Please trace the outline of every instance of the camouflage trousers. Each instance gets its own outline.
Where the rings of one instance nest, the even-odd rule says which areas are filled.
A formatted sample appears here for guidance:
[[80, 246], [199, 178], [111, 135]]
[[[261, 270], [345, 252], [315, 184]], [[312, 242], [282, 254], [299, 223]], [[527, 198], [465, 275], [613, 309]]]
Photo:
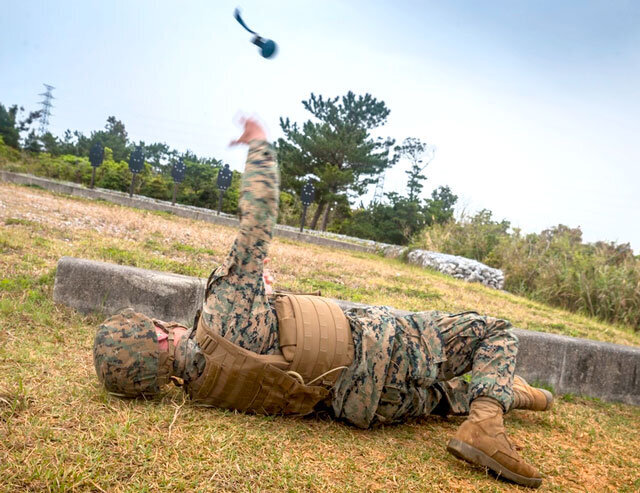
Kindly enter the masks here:
[[[517, 338], [511, 331], [511, 324], [504, 320], [482, 316], [474, 312], [453, 314], [431, 311], [417, 313], [397, 318], [397, 328], [379, 403], [373, 421], [361, 423], [351, 418], [358, 426], [367, 427], [371, 425], [397, 423], [431, 414], [468, 414], [470, 402], [481, 396], [490, 397], [500, 402], [506, 413], [513, 405], [513, 381], [517, 350]], [[348, 416], [358, 417], [357, 413], [351, 412]]]
[[[511, 331], [512, 326], [508, 321], [479, 315], [473, 311], [459, 314], [447, 315], [437, 321], [437, 327], [442, 340], [446, 359], [438, 369], [438, 387], [444, 397], [439, 404], [436, 412], [447, 414], [468, 414], [470, 402], [477, 397], [484, 396], [493, 398], [500, 402], [507, 413], [513, 406], [513, 392], [512, 388], [515, 369], [518, 341], [516, 336]], [[470, 371], [470, 377], [462, 377]]]

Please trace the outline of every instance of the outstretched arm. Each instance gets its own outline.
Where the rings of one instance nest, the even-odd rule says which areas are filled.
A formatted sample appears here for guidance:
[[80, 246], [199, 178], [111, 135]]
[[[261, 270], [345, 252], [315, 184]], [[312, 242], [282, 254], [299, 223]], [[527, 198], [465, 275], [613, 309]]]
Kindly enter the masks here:
[[263, 263], [267, 253], [277, 215], [279, 186], [279, 179], [274, 150], [268, 143], [260, 125], [255, 120], [246, 120], [244, 134], [231, 144], [249, 144], [249, 150], [242, 184], [240, 204], [241, 216], [240, 229], [230, 253], [222, 265], [212, 273], [207, 286], [207, 295], [202, 312], [203, 322], [216, 332], [240, 346], [258, 353], [271, 353], [279, 351], [277, 340], [277, 324], [267, 299], [263, 277]]
[[276, 164], [275, 152], [265, 139], [263, 132], [260, 138], [253, 138], [248, 141], [249, 150], [242, 182], [241, 195], [239, 205], [241, 213], [240, 230], [235, 245], [237, 252], [238, 260], [242, 261], [242, 270], [253, 271], [257, 269], [262, 272], [263, 262], [266, 257], [269, 244], [277, 217], [278, 207], [279, 182], [278, 171]]

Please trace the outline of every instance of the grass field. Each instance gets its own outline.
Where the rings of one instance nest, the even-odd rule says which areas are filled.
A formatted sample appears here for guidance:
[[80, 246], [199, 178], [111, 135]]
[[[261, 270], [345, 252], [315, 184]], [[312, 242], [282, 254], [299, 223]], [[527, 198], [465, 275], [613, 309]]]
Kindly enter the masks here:
[[[168, 215], [134, 210], [109, 204], [59, 196], [37, 189], [0, 184], [0, 491], [515, 491], [521, 488], [491, 479], [483, 470], [470, 467], [448, 455], [443, 446], [461, 419], [427, 418], [419, 422], [369, 431], [357, 430], [325, 418], [286, 419], [251, 416], [192, 406], [176, 388], [151, 401], [124, 401], [104, 393], [95, 377], [91, 356], [93, 329], [100, 320], [51, 303], [56, 260], [68, 255], [205, 277], [223, 259], [233, 240], [234, 230]], [[474, 309], [511, 320], [519, 327], [639, 346], [640, 334], [513, 296], [371, 255], [334, 250], [276, 239], [270, 253], [278, 286], [299, 290], [320, 289], [328, 296], [411, 310], [440, 309], [454, 311]], [[540, 468], [546, 478], [541, 491], [640, 491], [640, 408], [569, 396], [562, 397], [549, 413], [513, 412], [506, 419], [513, 441], [522, 447], [521, 453]]]

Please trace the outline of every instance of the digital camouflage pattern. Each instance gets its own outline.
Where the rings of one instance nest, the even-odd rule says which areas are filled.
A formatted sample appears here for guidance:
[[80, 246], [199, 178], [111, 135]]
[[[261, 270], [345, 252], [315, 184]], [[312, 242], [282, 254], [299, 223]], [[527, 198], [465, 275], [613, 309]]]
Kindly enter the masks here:
[[98, 378], [105, 386], [108, 391], [126, 396], [133, 397], [144, 394], [153, 394], [159, 391], [158, 372], [159, 368], [158, 361], [159, 351], [155, 325], [151, 319], [130, 309], [126, 309], [121, 312], [109, 318], [100, 325], [95, 336], [93, 354], [95, 367]]
[[174, 370], [173, 374], [178, 377], [187, 382], [197, 379], [204, 369], [206, 361], [199, 349], [197, 342], [188, 335], [182, 338], [176, 347], [175, 352]]
[[[506, 320], [480, 315], [475, 312], [466, 312], [453, 315], [441, 313], [435, 318], [435, 325], [442, 338], [445, 350], [446, 361], [442, 364], [439, 370], [438, 380], [447, 383], [443, 388], [455, 414], [468, 414], [469, 403], [480, 396], [490, 397], [500, 402], [505, 413], [512, 409], [514, 403], [513, 384], [518, 346], [518, 339], [512, 331], [512, 324]], [[455, 377], [465, 374], [471, 370], [471, 378], [469, 382]], [[461, 398], [464, 394], [467, 399], [465, 403]]]
[[[449, 407], [448, 412], [467, 413], [470, 399], [483, 395], [497, 399], [508, 410], [513, 400], [511, 388], [518, 342], [510, 331], [508, 322], [481, 316], [473, 312], [451, 315], [434, 311], [395, 317], [387, 307], [349, 309], [345, 314], [350, 322], [354, 339], [355, 358], [349, 368], [343, 371], [333, 389], [332, 408], [335, 415], [363, 428], [380, 423], [392, 423], [429, 414], [444, 397]], [[271, 354], [279, 352], [276, 318], [265, 294], [262, 277], [263, 263], [277, 215], [278, 177], [274, 154], [266, 142], [251, 142], [243, 184], [241, 229], [230, 254], [222, 265], [211, 274], [203, 311], [204, 322], [226, 338], [246, 349], [262, 354]], [[473, 371], [470, 385], [455, 377]]]
[[[334, 388], [332, 405], [334, 414], [361, 428], [382, 424], [395, 423], [430, 414], [444, 397], [448, 401], [447, 413], [467, 414], [470, 401], [480, 396], [492, 397], [500, 402], [505, 410], [510, 410], [513, 400], [512, 384], [517, 350], [517, 339], [511, 332], [509, 322], [468, 312], [453, 315], [435, 311], [422, 312], [396, 318], [387, 307], [355, 308], [346, 312], [351, 324], [354, 339], [355, 357], [354, 363], [342, 373]], [[458, 377], [472, 370], [471, 380], [468, 384]]]
[[450, 380], [438, 382], [437, 384], [443, 394], [443, 398], [438, 405], [438, 409], [435, 409], [432, 413], [444, 415], [468, 415], [470, 410], [469, 391], [469, 381], [463, 377], [458, 377]]
[[239, 346], [260, 354], [279, 354], [277, 319], [266, 294], [262, 275], [264, 267], [263, 262], [266, 257], [278, 211], [279, 177], [273, 148], [265, 141], [250, 141], [239, 205], [241, 212], [240, 229], [230, 253], [225, 260], [210, 276], [201, 315], [204, 325]]
[[[513, 400], [512, 383], [518, 342], [506, 321], [467, 312], [453, 315], [435, 311], [422, 312], [400, 317], [394, 315], [388, 307], [369, 307], [347, 310], [345, 314], [349, 320], [354, 340], [354, 361], [341, 374], [333, 389], [331, 407], [335, 416], [364, 429], [377, 424], [392, 423], [430, 414], [436, 407], [443, 413], [467, 414], [470, 400], [480, 396], [492, 397], [500, 402], [505, 410], [510, 410]], [[239, 346], [259, 354], [279, 354], [277, 318], [266, 294], [262, 275], [263, 267], [277, 214], [278, 188], [279, 177], [273, 149], [265, 141], [251, 141], [242, 185], [240, 230], [228, 258], [210, 275], [201, 316], [205, 325]], [[205, 361], [195, 340], [195, 328], [176, 348], [174, 374], [189, 382], [202, 373]], [[120, 347], [134, 368], [130, 371], [141, 381], [137, 374], [146, 365], [137, 363], [143, 354]], [[470, 382], [457, 377], [472, 371]], [[116, 326], [127, 333], [118, 320], [104, 327]], [[135, 391], [140, 393], [141, 384], [136, 384]], [[120, 363], [120, 373], [127, 367]]]

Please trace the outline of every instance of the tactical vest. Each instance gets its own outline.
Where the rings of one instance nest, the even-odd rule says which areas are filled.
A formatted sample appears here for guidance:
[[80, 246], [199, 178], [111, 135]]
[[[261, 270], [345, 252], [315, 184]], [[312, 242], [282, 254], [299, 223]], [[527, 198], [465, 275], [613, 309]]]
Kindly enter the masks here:
[[332, 387], [342, 370], [352, 362], [354, 349], [349, 322], [338, 305], [328, 299], [317, 296], [285, 294], [276, 294], [276, 304], [279, 338], [282, 354], [260, 355], [240, 347], [219, 335], [205, 324], [203, 317], [199, 317], [195, 338], [205, 358], [205, 368], [201, 376], [187, 385], [187, 391], [193, 400], [204, 405], [262, 414], [291, 414], [304, 415], [310, 413], [317, 404], [328, 397]]

